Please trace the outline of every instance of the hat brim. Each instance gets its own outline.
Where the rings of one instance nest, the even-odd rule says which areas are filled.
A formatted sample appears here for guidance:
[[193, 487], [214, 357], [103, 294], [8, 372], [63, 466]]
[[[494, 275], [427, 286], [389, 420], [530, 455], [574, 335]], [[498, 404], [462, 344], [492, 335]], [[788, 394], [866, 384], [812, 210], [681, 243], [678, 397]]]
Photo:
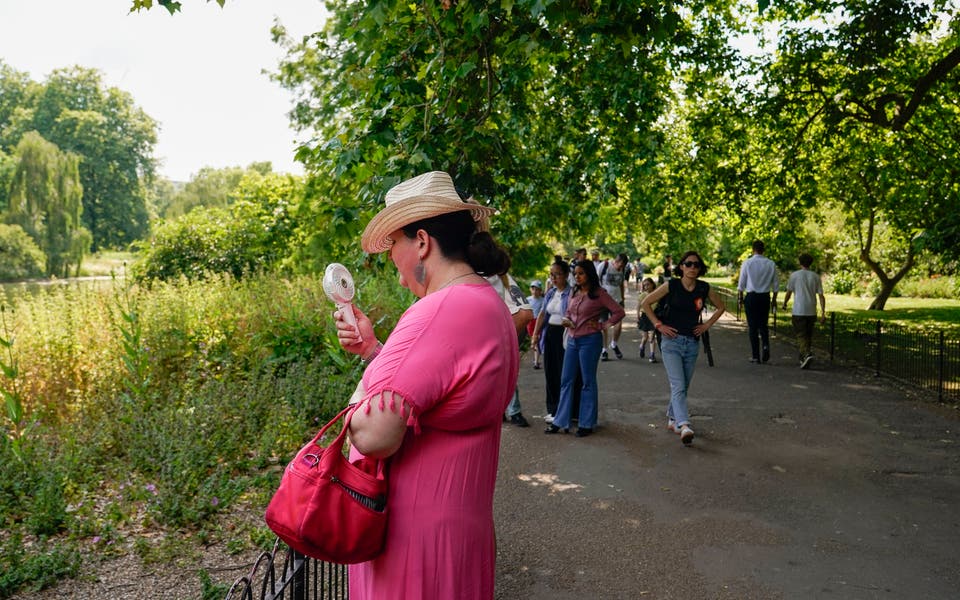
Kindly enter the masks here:
[[454, 200], [439, 196], [417, 196], [398, 201], [386, 207], [376, 214], [367, 225], [361, 237], [361, 246], [364, 251], [371, 254], [383, 252], [389, 249], [392, 243], [388, 236], [398, 229], [417, 221], [441, 215], [465, 210], [469, 211], [474, 221], [478, 222], [496, 212], [493, 208]]

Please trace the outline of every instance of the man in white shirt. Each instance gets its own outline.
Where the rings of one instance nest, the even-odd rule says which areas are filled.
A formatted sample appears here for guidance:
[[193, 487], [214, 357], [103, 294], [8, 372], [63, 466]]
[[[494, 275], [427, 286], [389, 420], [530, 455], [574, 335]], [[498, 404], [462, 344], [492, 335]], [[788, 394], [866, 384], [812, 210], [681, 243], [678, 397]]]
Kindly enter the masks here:
[[788, 280], [787, 287], [782, 309], [786, 310], [788, 302], [792, 294], [796, 294], [792, 311], [792, 321], [795, 333], [797, 337], [801, 369], [807, 369], [813, 358], [811, 350], [812, 346], [812, 337], [817, 315], [817, 298], [819, 298], [821, 323], [825, 322], [825, 298], [820, 275], [810, 270], [813, 260], [810, 254], [804, 253], [797, 258], [802, 269], [792, 272]]
[[755, 240], [752, 245], [753, 255], [745, 261], [741, 267], [738, 286], [738, 297], [744, 308], [748, 325], [748, 331], [751, 347], [751, 363], [766, 363], [770, 359], [768, 320], [771, 304], [771, 291], [773, 304], [776, 305], [779, 282], [775, 263], [764, 256], [765, 246], [761, 240]]

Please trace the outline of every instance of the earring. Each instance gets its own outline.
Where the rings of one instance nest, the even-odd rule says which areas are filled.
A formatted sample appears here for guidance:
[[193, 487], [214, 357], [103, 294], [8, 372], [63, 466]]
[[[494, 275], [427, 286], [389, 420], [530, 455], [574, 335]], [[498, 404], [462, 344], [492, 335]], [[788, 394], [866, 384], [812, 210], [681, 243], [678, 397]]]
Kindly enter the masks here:
[[422, 286], [425, 282], [425, 268], [422, 262], [422, 259], [420, 259], [417, 264], [414, 268], [414, 274], [416, 282]]

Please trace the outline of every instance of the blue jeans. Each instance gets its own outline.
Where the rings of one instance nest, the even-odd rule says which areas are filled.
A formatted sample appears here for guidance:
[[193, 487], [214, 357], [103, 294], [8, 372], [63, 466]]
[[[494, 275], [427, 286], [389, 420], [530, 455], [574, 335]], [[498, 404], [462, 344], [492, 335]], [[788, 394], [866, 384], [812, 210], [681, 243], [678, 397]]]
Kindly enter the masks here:
[[675, 420], [678, 426], [689, 424], [689, 416], [687, 398], [687, 393], [695, 368], [699, 352], [699, 339], [687, 336], [681, 336], [671, 339], [664, 336], [661, 343], [661, 359], [666, 371], [671, 390], [671, 396], [667, 411], [668, 418]]
[[597, 370], [601, 351], [603, 346], [603, 338], [600, 332], [576, 338], [570, 337], [565, 353], [561, 379], [560, 402], [552, 425], [564, 429], [569, 428], [574, 394], [578, 370], [582, 376], [582, 387], [578, 419], [579, 428], [593, 429], [597, 423], [598, 408]]
[[519, 398], [519, 389], [517, 388], [514, 393], [513, 397], [506, 409], [505, 413], [508, 418], [520, 413], [521, 413], [521, 406]]

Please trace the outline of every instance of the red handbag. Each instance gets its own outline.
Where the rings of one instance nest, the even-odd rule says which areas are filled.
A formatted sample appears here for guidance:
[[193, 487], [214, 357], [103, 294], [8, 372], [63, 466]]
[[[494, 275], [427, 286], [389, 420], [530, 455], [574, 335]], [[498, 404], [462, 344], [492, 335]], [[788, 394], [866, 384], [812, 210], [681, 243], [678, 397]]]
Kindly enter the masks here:
[[[354, 406], [348, 406], [322, 428], [312, 441], [302, 448], [284, 470], [279, 487], [267, 507], [265, 517], [268, 526], [291, 548], [305, 555], [332, 563], [349, 564], [367, 561], [379, 555], [384, 547], [387, 522], [387, 482], [382, 461], [364, 457], [352, 463], [343, 454], [343, 446]], [[326, 449], [319, 444], [327, 429], [345, 416], [343, 429]]]

